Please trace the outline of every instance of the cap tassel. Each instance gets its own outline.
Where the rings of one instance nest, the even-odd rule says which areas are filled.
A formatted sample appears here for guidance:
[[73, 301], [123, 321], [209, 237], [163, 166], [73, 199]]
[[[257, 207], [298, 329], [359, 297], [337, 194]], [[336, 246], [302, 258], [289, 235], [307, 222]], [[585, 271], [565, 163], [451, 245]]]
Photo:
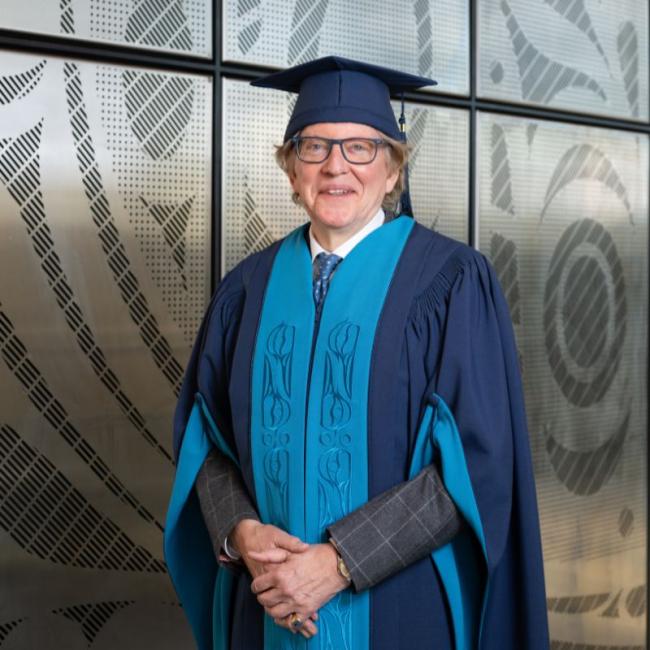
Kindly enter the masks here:
[[[399, 214], [409, 216], [414, 218], [410, 194], [408, 161], [404, 169], [404, 186], [403, 191], [400, 197], [400, 205]], [[399, 119], [399, 124], [401, 139], [405, 144], [407, 141], [405, 126], [406, 122], [404, 106], [405, 108], [404, 95], [402, 92], [401, 97], [401, 113]]]

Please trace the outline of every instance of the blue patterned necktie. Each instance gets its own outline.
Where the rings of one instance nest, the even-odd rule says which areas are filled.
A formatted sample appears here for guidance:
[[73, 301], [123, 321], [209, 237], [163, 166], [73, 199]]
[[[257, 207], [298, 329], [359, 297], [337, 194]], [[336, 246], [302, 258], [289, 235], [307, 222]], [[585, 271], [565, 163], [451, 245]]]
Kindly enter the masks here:
[[338, 255], [321, 252], [315, 258], [316, 265], [314, 278], [313, 293], [317, 313], [319, 312], [328, 289], [330, 279], [334, 270], [342, 258]]

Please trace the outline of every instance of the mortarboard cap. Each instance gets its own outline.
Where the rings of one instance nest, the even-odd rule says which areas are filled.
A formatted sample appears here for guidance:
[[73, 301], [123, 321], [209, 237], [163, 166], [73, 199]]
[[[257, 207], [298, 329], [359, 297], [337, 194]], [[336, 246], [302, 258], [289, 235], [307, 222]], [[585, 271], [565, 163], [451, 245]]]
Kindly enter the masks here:
[[372, 126], [392, 138], [401, 139], [400, 131], [390, 104], [390, 96], [436, 83], [431, 79], [361, 62], [334, 56], [327, 56], [254, 80], [251, 85], [299, 93], [294, 109], [284, 135], [285, 142], [301, 129], [311, 124], [323, 122], [354, 122]]

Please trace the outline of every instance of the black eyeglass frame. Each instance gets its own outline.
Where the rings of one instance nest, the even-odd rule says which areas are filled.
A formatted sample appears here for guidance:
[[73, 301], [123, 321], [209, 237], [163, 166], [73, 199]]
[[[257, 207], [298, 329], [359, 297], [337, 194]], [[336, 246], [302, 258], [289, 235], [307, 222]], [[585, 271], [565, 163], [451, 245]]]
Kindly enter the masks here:
[[[380, 146], [390, 146], [390, 142], [382, 138], [352, 137], [340, 139], [336, 139], [317, 136], [305, 136], [295, 135], [290, 139], [293, 145], [298, 159], [307, 164], [320, 164], [326, 161], [331, 154], [332, 149], [334, 145], [338, 144], [344, 158], [348, 163], [356, 165], [364, 165], [371, 164], [376, 158], [378, 150]], [[363, 162], [353, 161], [348, 158], [345, 151], [344, 143], [352, 141], [359, 141], [370, 142], [375, 145], [373, 156], [369, 161]], [[322, 160], [316, 161], [305, 160], [300, 157], [299, 148], [300, 143], [306, 140], [318, 140], [326, 142], [328, 146], [326, 154]]]

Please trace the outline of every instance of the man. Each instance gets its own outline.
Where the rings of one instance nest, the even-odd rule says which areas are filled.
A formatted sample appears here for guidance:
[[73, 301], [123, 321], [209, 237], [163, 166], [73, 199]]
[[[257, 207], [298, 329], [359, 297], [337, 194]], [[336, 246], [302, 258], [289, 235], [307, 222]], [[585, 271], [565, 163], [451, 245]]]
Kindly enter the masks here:
[[[285, 172], [311, 223], [239, 265], [222, 282], [210, 306], [189, 365], [176, 419], [179, 461], [166, 534], [166, 553], [170, 571], [201, 648], [301, 648], [297, 630], [323, 648], [534, 650], [548, 648], [539, 530], [517, 358], [507, 307], [491, 267], [476, 251], [418, 226], [406, 216], [386, 220], [382, 207], [401, 178], [393, 163], [401, 138], [389, 101], [390, 95], [431, 81], [333, 56], [267, 77], [258, 84], [300, 92], [285, 135]], [[212, 548], [241, 554], [248, 571], [237, 574], [217, 568]], [[196, 477], [204, 517], [193, 490]]]

